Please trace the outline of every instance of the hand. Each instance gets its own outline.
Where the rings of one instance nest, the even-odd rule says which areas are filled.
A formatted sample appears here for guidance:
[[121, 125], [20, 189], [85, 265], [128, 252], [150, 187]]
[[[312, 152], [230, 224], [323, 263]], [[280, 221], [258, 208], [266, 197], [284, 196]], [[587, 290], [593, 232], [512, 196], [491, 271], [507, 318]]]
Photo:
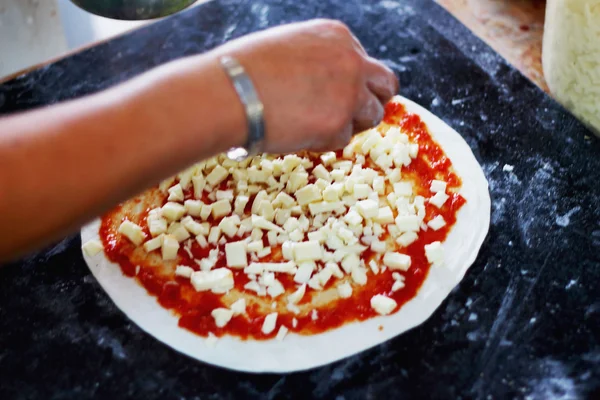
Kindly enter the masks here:
[[319, 151], [343, 148], [349, 141], [352, 134], [373, 127], [383, 119], [383, 105], [398, 91], [398, 81], [392, 71], [376, 60], [368, 56], [363, 47], [343, 23], [329, 20], [314, 20], [269, 29], [237, 39], [213, 51], [216, 56], [231, 55], [237, 58], [244, 67], [251, 78], [265, 107], [266, 134], [265, 151], [272, 153], [283, 153], [309, 149]]

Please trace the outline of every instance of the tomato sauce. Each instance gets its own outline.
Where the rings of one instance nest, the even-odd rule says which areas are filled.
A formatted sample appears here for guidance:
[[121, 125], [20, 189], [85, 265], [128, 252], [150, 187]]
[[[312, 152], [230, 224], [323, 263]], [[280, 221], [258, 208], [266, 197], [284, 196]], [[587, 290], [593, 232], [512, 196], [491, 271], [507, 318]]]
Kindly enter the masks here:
[[[430, 197], [429, 187], [432, 180], [437, 179], [448, 182], [447, 193], [451, 196], [440, 210], [426, 203], [426, 221], [437, 215], [442, 215], [447, 225], [436, 231], [420, 231], [418, 239], [408, 247], [397, 250], [410, 256], [413, 262], [408, 272], [403, 272], [405, 287], [395, 292], [390, 291], [393, 281], [391, 270], [374, 274], [369, 269], [367, 285], [361, 286], [353, 285], [353, 295], [347, 299], [336, 299], [323, 306], [314, 308], [317, 314], [315, 319], [312, 312], [301, 315], [279, 311], [277, 326], [284, 325], [293, 332], [304, 334], [312, 334], [326, 331], [354, 321], [366, 320], [377, 315], [370, 305], [371, 298], [377, 294], [383, 294], [395, 300], [398, 304], [395, 313], [407, 302], [414, 298], [427, 276], [430, 267], [423, 246], [435, 241], [444, 241], [455, 222], [458, 210], [464, 205], [465, 199], [455, 192], [460, 188], [461, 180], [453, 171], [451, 162], [433, 139], [418, 115], [408, 113], [403, 105], [391, 103], [386, 106], [384, 122], [390, 125], [399, 126], [419, 148], [418, 157], [407, 167], [402, 167], [402, 175], [413, 178], [414, 193]], [[211, 332], [217, 336], [232, 335], [244, 339], [266, 339], [276, 336], [277, 329], [267, 336], [261, 330], [266, 312], [253, 303], [249, 302], [245, 315], [233, 317], [225, 327], [218, 329], [211, 314], [212, 309], [226, 306], [221, 295], [208, 292], [195, 292], [188, 279], [157, 273], [156, 268], [142, 263], [135, 265], [129, 260], [134, 246], [114, 231], [114, 216], [121, 208], [117, 208], [103, 217], [100, 232], [107, 257], [120, 266], [125, 275], [135, 278], [151, 295], [156, 297], [160, 305], [170, 310], [179, 317], [179, 326], [203, 336]], [[190, 249], [193, 258], [181, 247], [179, 251], [177, 264], [199, 269], [194, 259], [207, 258], [210, 248], [201, 248], [194, 240]], [[291, 275], [278, 274], [278, 278], [286, 289], [286, 293], [275, 300], [285, 305], [286, 297], [298, 287]], [[240, 270], [233, 270], [235, 289], [242, 291], [249, 278]], [[280, 249], [274, 247], [272, 254], [262, 259], [263, 263], [283, 261]], [[299, 305], [310, 303], [315, 292], [307, 287], [307, 292]], [[226, 267], [225, 256], [221, 250], [215, 268]], [[367, 263], [376, 255], [367, 250], [361, 256]], [[335, 287], [337, 279], [332, 278], [324, 289]], [[220, 185], [219, 190], [226, 190], [229, 184], [227, 180]], [[193, 191], [185, 191], [185, 199], [193, 198]], [[321, 161], [317, 156], [312, 156], [315, 166]], [[212, 224], [219, 223], [210, 217], [208, 221]], [[202, 201], [211, 203], [205, 194]], [[296, 328], [291, 322], [296, 318]], [[246, 211], [250, 211], [251, 199]], [[231, 241], [242, 240], [238, 236]], [[340, 151], [337, 159], [343, 158]], [[265, 234], [264, 245], [268, 246]]]

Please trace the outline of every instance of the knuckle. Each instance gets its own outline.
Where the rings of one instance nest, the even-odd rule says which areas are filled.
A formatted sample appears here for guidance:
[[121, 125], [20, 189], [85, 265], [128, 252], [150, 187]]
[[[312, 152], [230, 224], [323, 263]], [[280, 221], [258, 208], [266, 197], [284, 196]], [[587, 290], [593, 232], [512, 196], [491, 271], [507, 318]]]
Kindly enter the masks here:
[[318, 21], [324, 29], [326, 29], [339, 34], [348, 34], [351, 32], [350, 31], [346, 24], [338, 20], [330, 19], [320, 19]]

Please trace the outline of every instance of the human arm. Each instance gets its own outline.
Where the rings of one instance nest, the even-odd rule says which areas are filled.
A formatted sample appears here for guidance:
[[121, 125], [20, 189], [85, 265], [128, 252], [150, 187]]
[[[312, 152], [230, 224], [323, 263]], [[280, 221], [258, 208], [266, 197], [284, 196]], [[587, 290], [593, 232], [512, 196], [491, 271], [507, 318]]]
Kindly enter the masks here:
[[130, 196], [197, 161], [244, 143], [247, 134], [244, 111], [231, 84], [217, 61], [221, 55], [233, 55], [245, 66], [265, 106], [266, 151], [279, 152], [340, 147], [348, 141], [352, 132], [371, 126], [382, 116], [382, 103], [394, 94], [398, 87], [393, 74], [367, 56], [347, 30], [337, 22], [313, 21], [278, 28], [248, 36], [205, 54], [172, 62], [109, 90], [88, 97], [20, 115], [0, 119], [0, 227], [0, 260], [8, 258], [70, 231]]

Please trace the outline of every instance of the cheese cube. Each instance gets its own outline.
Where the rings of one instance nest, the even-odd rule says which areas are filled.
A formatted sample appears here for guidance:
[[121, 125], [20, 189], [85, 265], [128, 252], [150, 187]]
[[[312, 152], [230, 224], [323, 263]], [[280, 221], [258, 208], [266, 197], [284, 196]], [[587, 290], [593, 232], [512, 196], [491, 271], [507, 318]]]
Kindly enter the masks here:
[[424, 246], [426, 256], [428, 260], [431, 264], [438, 265], [442, 264], [444, 261], [444, 252], [441, 242], [437, 241], [430, 244]]
[[303, 285], [299, 286], [297, 290], [287, 297], [288, 302], [292, 304], [297, 304], [300, 302], [304, 295], [306, 290], [306, 284], [301, 284]]
[[232, 209], [231, 205], [229, 201], [225, 199], [222, 199], [212, 204], [212, 214], [215, 219], [225, 216], [231, 213]]
[[306, 242], [296, 243], [293, 248], [294, 252], [294, 260], [298, 263], [304, 261], [320, 260], [323, 256], [321, 247], [319, 241], [308, 241]]
[[262, 258], [266, 257], [267, 255], [271, 254], [272, 250], [271, 247], [264, 247], [264, 248], [256, 253], [257, 257]]
[[386, 252], [383, 258], [383, 262], [386, 266], [392, 270], [399, 270], [406, 271], [410, 268], [411, 264], [411, 260], [410, 256], [404, 254], [393, 252]]
[[378, 214], [374, 219], [374, 221], [380, 224], [390, 224], [394, 222], [394, 218], [393, 213], [390, 207], [386, 206], [378, 209]]
[[346, 282], [337, 286], [338, 293], [341, 298], [350, 298], [352, 295], [353, 290], [350, 284]]
[[394, 168], [391, 173], [390, 172], [387, 176], [388, 181], [391, 183], [395, 183], [400, 181], [401, 179], [401, 169], [399, 168]]
[[189, 279], [193, 273], [194, 271], [195, 273], [194, 269], [188, 266], [182, 265], [178, 265], [177, 267], [176, 265], [175, 275], [179, 277], [187, 278]]
[[371, 246], [370, 247], [373, 252], [381, 254], [385, 253], [387, 249], [386, 242], [375, 239], [371, 242]]
[[331, 178], [336, 182], [340, 182], [344, 179], [346, 172], [340, 169], [334, 169], [330, 174]]
[[404, 282], [400, 280], [395, 280], [393, 284], [391, 289], [394, 293], [395, 292], [405, 287], [405, 283]]
[[293, 207], [296, 203], [293, 197], [284, 192], [279, 192], [274, 201], [273, 202], [273, 207], [289, 208]]
[[367, 282], [366, 268], [362, 268], [358, 267], [360, 268], [354, 268], [351, 272], [351, 277], [354, 282], [359, 285], [365, 285]]
[[324, 270], [329, 270], [332, 274], [334, 276], [339, 279], [343, 278], [344, 275], [337, 263], [333, 262], [326, 262]]
[[298, 219], [294, 217], [290, 217], [284, 224], [283, 227], [286, 232], [291, 232], [299, 228], [300, 225]]
[[428, 226], [435, 231], [439, 230], [440, 229], [446, 225], [446, 223], [444, 219], [441, 215], [438, 215], [428, 222], [427, 225]]
[[177, 184], [168, 189], [169, 196], [168, 197], [168, 201], [179, 202], [183, 202], [184, 200], [184, 195], [183, 190], [180, 184]]
[[278, 244], [279, 242], [278, 238], [279, 239], [278, 235], [276, 231], [268, 231], [267, 234], [267, 239], [270, 246], [274, 246]]
[[264, 230], [271, 230], [275, 231], [279, 233], [285, 233], [285, 231], [280, 227], [265, 219], [264, 217], [256, 215], [252, 215], [251, 219], [253, 228], [256, 228]]
[[227, 266], [231, 268], [242, 268], [247, 266], [246, 243], [245, 241], [240, 241], [236, 242], [228, 243], [225, 246], [225, 250]]
[[391, 313], [397, 306], [396, 301], [386, 296], [382, 295], [376, 295], [371, 298], [370, 304], [372, 308], [380, 315], [387, 315]]
[[329, 173], [325, 167], [321, 164], [319, 164], [313, 169], [312, 174], [319, 179], [322, 179], [326, 181], [330, 182], [332, 179]]
[[294, 257], [294, 245], [296, 244], [290, 241], [287, 241], [282, 244], [282, 254], [284, 259], [288, 260], [292, 260]]
[[186, 212], [189, 216], [198, 217], [200, 217], [201, 212], [203, 204], [204, 204], [202, 201], [198, 200], [186, 200], [184, 203], [184, 207]]
[[141, 245], [144, 240], [146, 236], [142, 228], [138, 225], [128, 220], [124, 220], [120, 225], [117, 231], [128, 238], [131, 242], [137, 246]]
[[103, 250], [103, 246], [100, 240], [94, 239], [86, 242], [82, 247], [83, 252], [89, 257], [93, 257], [99, 253]]
[[321, 193], [318, 187], [314, 184], [310, 184], [303, 187], [295, 192], [296, 201], [297, 201], [299, 205], [306, 205], [312, 202], [318, 201], [322, 199]]
[[351, 273], [353, 269], [358, 268], [360, 265], [360, 259], [358, 255], [354, 253], [350, 253], [350, 254], [345, 255], [341, 263], [341, 265], [343, 269], [347, 274]]
[[222, 230], [220, 231], [230, 238], [234, 237], [237, 233], [239, 226], [241, 222], [238, 215], [233, 215], [229, 217], [224, 217], [221, 221], [218, 226]]
[[420, 225], [418, 216], [413, 215], [398, 215], [395, 220], [396, 225], [400, 231], [405, 232], [411, 231], [416, 232], [420, 229]]
[[175, 223], [171, 223], [167, 232], [169, 234], [176, 238], [180, 243], [190, 238], [190, 234], [186, 228], [180, 223], [178, 222], [173, 222]]
[[231, 304], [230, 308], [231, 312], [232, 310], [233, 316], [241, 315], [246, 313], [246, 302], [244, 298], [241, 298]]
[[434, 193], [441, 192], [439, 191], [444, 192], [446, 191], [447, 183], [443, 181], [439, 180], [432, 180], [430, 186], [430, 191]]
[[204, 221], [208, 219], [212, 212], [212, 205], [207, 204], [203, 204], [201, 210], [200, 214], [200, 218]]
[[321, 214], [332, 212], [341, 208], [345, 207], [343, 202], [329, 202], [325, 201], [323, 202], [311, 203], [308, 205], [311, 215], [315, 216]]
[[217, 165], [206, 178], [206, 182], [210, 185], [214, 187], [221, 183], [223, 181], [227, 178], [229, 174], [228, 170], [224, 168], [220, 165]]
[[208, 238], [208, 242], [211, 244], [217, 244], [221, 236], [221, 229], [217, 226], [213, 226], [210, 230], [210, 232]]
[[225, 308], [216, 308], [211, 312], [211, 316], [213, 317], [215, 321], [215, 325], [220, 328], [226, 326], [228, 322], [232, 319], [233, 315], [233, 311], [230, 310]]
[[371, 192], [371, 189], [369, 185], [364, 183], [354, 184], [353, 191], [354, 197], [357, 199], [364, 199], [368, 197]]
[[292, 172], [286, 186], [286, 190], [290, 193], [295, 192], [299, 189], [307, 185], [308, 183], [308, 173], [304, 172]]
[[209, 271], [195, 271], [190, 278], [190, 282], [196, 291], [211, 291], [218, 294], [227, 292], [234, 287], [234, 281], [232, 271], [226, 268], [219, 268]]
[[352, 209], [345, 215], [344, 220], [344, 221], [350, 225], [360, 225], [363, 220], [362, 216], [357, 212], [353, 209]]
[[406, 232], [401, 235], [396, 239], [396, 243], [404, 247], [408, 247], [411, 244], [416, 241], [418, 237], [417, 233], [416, 233], [412, 231], [408, 231], [410, 232]]
[[245, 208], [247, 204], [249, 201], [249, 197], [244, 195], [238, 195], [235, 200], [234, 205], [234, 213], [240, 216], [244, 215]]
[[263, 242], [262, 240], [258, 240], [256, 241], [255, 241], [248, 243], [247, 248], [246, 246], [247, 251], [252, 252], [257, 252], [263, 249]]
[[167, 202], [161, 209], [162, 216], [170, 221], [176, 221], [180, 219], [185, 215], [186, 211], [185, 207], [181, 204], [173, 202]]
[[375, 217], [378, 215], [379, 209], [378, 203], [373, 200], [362, 200], [356, 203], [356, 207], [359, 213], [365, 218], [370, 219]]
[[267, 315], [264, 320], [261, 330], [263, 334], [267, 335], [273, 332], [276, 326], [277, 316], [278, 318], [278, 314], [279, 313], [275, 312]]
[[289, 236], [288, 234], [290, 240], [294, 242], [301, 242], [304, 238], [304, 233], [299, 229], [295, 229], [294, 231], [290, 232]]
[[409, 156], [414, 159], [415, 158], [418, 156], [419, 149], [419, 145], [417, 144], [410, 144], [409, 147]]
[[324, 189], [322, 195], [323, 193], [323, 199], [327, 202], [335, 202], [339, 201], [339, 197], [338, 192], [334, 186], [330, 185]]
[[197, 222], [190, 216], [185, 216], [181, 221], [181, 225], [188, 231], [192, 234], [194, 235], [198, 235], [200, 234], [204, 235], [208, 234], [207, 230], [206, 230], [204, 225]]
[[257, 214], [264, 217], [266, 220], [272, 222], [274, 218], [275, 214], [273, 207], [270, 201], [266, 200], [264, 200], [260, 202], [259, 207]]
[[313, 272], [316, 269], [316, 265], [314, 261], [305, 261], [298, 264], [298, 269], [294, 277], [294, 281], [301, 284], [308, 283]]
[[378, 194], [383, 195], [385, 194], [385, 182], [383, 177], [376, 176], [373, 180], [373, 190], [377, 192]]
[[412, 184], [409, 182], [398, 182], [393, 185], [395, 194], [400, 197], [408, 197], [412, 195]]
[[202, 198], [204, 189], [206, 185], [206, 182], [203, 175], [201, 174], [192, 177], [192, 181], [194, 192], [194, 196], [197, 200]]
[[150, 252], [157, 249], [161, 247], [162, 245], [164, 234], [162, 234], [158, 236], [150, 240], [149, 240], [144, 243], [143, 247], [146, 252]]
[[328, 152], [326, 153], [325, 153], [320, 156], [321, 160], [325, 166], [328, 166], [335, 162], [337, 158], [335, 152]]
[[283, 341], [289, 330], [288, 329], [288, 328], [282, 325], [278, 331], [276, 338], [277, 341]]
[[429, 199], [429, 203], [432, 204], [438, 208], [442, 207], [449, 197], [447, 194], [442, 191], [439, 191], [433, 196]]
[[164, 260], [172, 260], [176, 259], [177, 255], [180, 245], [176, 238], [173, 236], [168, 234], [163, 236], [161, 248], [162, 258]]

